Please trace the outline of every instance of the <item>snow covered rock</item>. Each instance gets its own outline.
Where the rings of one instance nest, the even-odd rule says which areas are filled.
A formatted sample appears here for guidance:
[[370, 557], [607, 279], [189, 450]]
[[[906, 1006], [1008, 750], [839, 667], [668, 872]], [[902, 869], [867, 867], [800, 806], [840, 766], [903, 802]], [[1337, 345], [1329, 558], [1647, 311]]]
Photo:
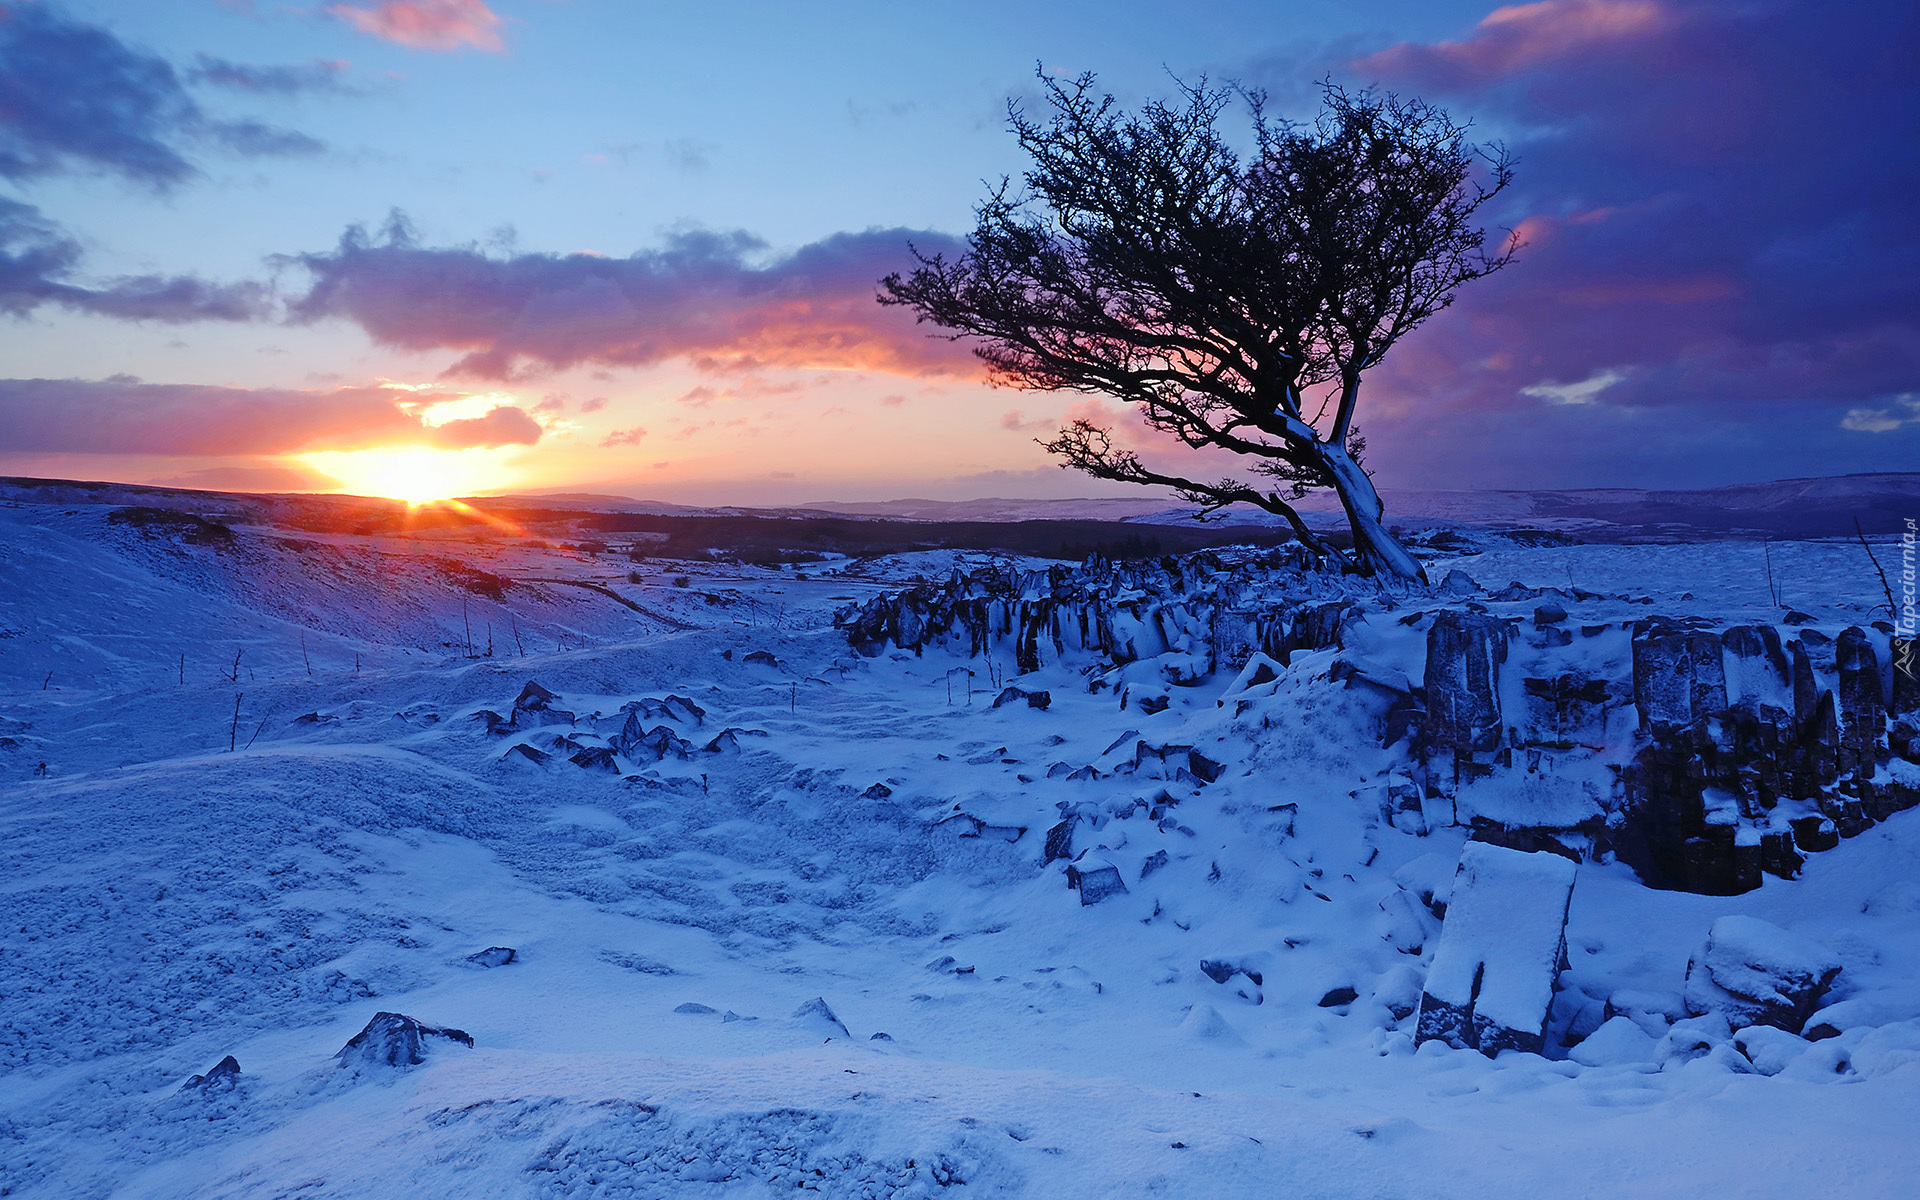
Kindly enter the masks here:
[[696, 725], [703, 724], [706, 710], [689, 698], [675, 694], [663, 698], [646, 698], [623, 705], [622, 711], [628, 713], [627, 728], [634, 729], [645, 728], [635, 724], [636, 717], [641, 721], [672, 720]]
[[1285, 633], [1275, 646], [1276, 656], [1282, 665], [1290, 665], [1294, 652], [1342, 646], [1344, 626], [1359, 614], [1357, 608], [1348, 601], [1332, 601], [1323, 603], [1306, 605], [1295, 611], [1287, 622]]
[[181, 1091], [196, 1091], [205, 1094], [214, 1094], [231, 1090], [237, 1083], [240, 1073], [240, 1067], [235, 1057], [229, 1054], [203, 1074], [193, 1075], [182, 1084]]
[[[1257, 1006], [1264, 1002], [1262, 987], [1265, 974], [1248, 962], [1221, 959], [1217, 960], [1201, 960], [1200, 971], [1215, 983], [1230, 991], [1240, 999]], [[1235, 983], [1236, 976], [1242, 978], [1245, 983]]]
[[1818, 1008], [1841, 969], [1840, 961], [1825, 947], [1756, 917], [1724, 916], [1713, 922], [1706, 943], [1689, 961], [1684, 998], [1688, 1012], [1697, 1016], [1710, 1013], [1723, 1014], [1734, 1027], [1764, 1024], [1797, 1033]]
[[1529, 853], [1477, 841], [1464, 847], [1421, 1001], [1416, 1041], [1438, 1040], [1458, 1048], [1473, 1048], [1491, 1056], [1506, 1048], [1537, 1052], [1543, 1048], [1548, 1015], [1565, 948], [1565, 924], [1577, 867], [1568, 859], [1549, 853]]
[[693, 746], [666, 725], [658, 725], [650, 730], [643, 730], [638, 713], [631, 713], [627, 724], [615, 739], [613, 748], [622, 756], [639, 763], [657, 762], [672, 757], [683, 760], [690, 758], [693, 752]]
[[1032, 709], [1045, 710], [1051, 705], [1051, 695], [1049, 691], [1043, 690], [1028, 691], [1019, 687], [1010, 685], [1002, 690], [990, 706], [996, 710], [1005, 705], [1023, 701]]
[[558, 695], [530, 679], [516, 700], [511, 715], [511, 723], [517, 726], [522, 724], [522, 717], [531, 714], [539, 714], [550, 720], [570, 723], [574, 722], [574, 714], [554, 707], [554, 702], [560, 699]]
[[397, 1068], [424, 1063], [434, 1038], [473, 1047], [474, 1039], [463, 1030], [428, 1025], [406, 1015], [381, 1011], [371, 1019], [366, 1027], [347, 1042], [334, 1056], [343, 1066], [358, 1068], [367, 1067]]
[[1096, 904], [1113, 896], [1126, 894], [1128, 890], [1117, 867], [1106, 865], [1085, 869], [1069, 866], [1067, 870], [1069, 886], [1078, 892], [1081, 905], [1086, 906]]
[[804, 1027], [829, 1037], [849, 1038], [851, 1033], [827, 1004], [823, 997], [816, 997], [801, 1005], [792, 1015], [792, 1019]]
[[1748, 1059], [1759, 1074], [1771, 1076], [1782, 1072], [1809, 1047], [1810, 1043], [1805, 1039], [1790, 1032], [1768, 1025], [1755, 1025], [1736, 1031], [1733, 1039], [1736, 1047]]
[[487, 948], [467, 956], [465, 960], [468, 964], [483, 968], [493, 968], [511, 964], [517, 960], [517, 952], [514, 948], [496, 946]]
[[1237, 1044], [1243, 1040], [1218, 1010], [1207, 1004], [1200, 1003], [1192, 1006], [1178, 1028], [1178, 1034], [1189, 1040], [1227, 1044]]
[[619, 765], [615, 759], [613, 751], [605, 747], [584, 747], [578, 752], [569, 756], [569, 762], [582, 768], [615, 773], [619, 773]]
[[1587, 1067], [1615, 1066], [1637, 1063], [1652, 1063], [1657, 1041], [1626, 1015], [1616, 1015], [1607, 1020], [1572, 1049], [1568, 1056], [1574, 1062]]

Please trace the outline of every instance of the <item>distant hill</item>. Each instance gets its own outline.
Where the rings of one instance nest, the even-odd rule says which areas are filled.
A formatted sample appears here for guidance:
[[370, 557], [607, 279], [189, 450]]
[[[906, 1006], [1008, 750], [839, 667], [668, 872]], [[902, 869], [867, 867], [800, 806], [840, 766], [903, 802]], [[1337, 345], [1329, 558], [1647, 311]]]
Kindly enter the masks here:
[[[867, 555], [936, 547], [990, 550], [1071, 558], [1090, 553], [1170, 553], [1244, 541], [1273, 544], [1289, 540], [1283, 521], [1243, 506], [1197, 523], [1191, 509], [1155, 496], [1055, 499], [988, 498], [958, 501], [915, 498], [878, 502], [819, 502], [787, 508], [699, 507], [591, 493], [560, 493], [479, 497], [416, 509], [384, 498], [312, 494], [247, 494], [104, 482], [0, 478], [0, 501], [30, 504], [170, 508], [214, 521], [348, 535], [452, 535], [481, 526], [547, 538], [643, 541], [658, 555], [833, 553]], [[1854, 536], [1856, 527], [1877, 538], [1898, 534], [1920, 511], [1920, 473], [1882, 473], [1779, 481], [1695, 490], [1622, 489], [1446, 491], [1388, 490], [1383, 495], [1390, 524], [1403, 529], [1536, 530], [1592, 542], [1679, 542], [1732, 539], [1816, 539]], [[1310, 524], [1338, 535], [1345, 523], [1334, 496], [1316, 494], [1299, 505]]]

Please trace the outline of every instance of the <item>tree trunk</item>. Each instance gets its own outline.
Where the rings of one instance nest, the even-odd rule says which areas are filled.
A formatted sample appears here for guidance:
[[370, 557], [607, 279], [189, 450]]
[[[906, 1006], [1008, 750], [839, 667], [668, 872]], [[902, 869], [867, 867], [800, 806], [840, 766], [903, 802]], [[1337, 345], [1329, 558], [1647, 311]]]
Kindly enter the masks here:
[[1369, 477], [1341, 445], [1322, 443], [1319, 453], [1344, 508], [1354, 540], [1354, 563], [1365, 575], [1387, 574], [1424, 583], [1428, 582], [1424, 569], [1385, 527], [1382, 520], [1384, 508]]

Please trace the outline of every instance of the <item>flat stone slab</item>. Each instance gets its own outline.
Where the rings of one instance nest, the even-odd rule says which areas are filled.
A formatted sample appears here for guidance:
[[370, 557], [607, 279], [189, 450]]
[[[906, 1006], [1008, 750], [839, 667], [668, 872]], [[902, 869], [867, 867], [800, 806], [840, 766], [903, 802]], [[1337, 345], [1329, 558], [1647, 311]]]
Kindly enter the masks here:
[[1491, 1057], [1506, 1048], [1540, 1053], [1565, 944], [1565, 926], [1577, 865], [1565, 857], [1545, 852], [1525, 852], [1475, 841], [1464, 848], [1454, 879], [1451, 896], [1421, 999], [1416, 1041], [1440, 1040], [1459, 1049], [1476, 1049]]

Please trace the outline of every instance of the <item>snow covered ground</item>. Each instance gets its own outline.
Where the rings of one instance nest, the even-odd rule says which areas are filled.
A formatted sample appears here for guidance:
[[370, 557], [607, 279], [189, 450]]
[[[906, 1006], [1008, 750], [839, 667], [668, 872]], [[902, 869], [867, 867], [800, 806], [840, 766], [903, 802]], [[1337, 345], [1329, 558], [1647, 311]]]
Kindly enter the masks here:
[[[1015, 664], [936, 652], [859, 657], [830, 625], [835, 608], [952, 566], [951, 553], [788, 569], [649, 563], [542, 548], [510, 534], [453, 542], [240, 529], [233, 545], [201, 545], [107, 521], [106, 506], [0, 507], [0, 1195], [52, 1197], [885, 1196], [1911, 1196], [1920, 1100], [1920, 809], [1810, 858], [1803, 876], [1731, 898], [1649, 891], [1621, 864], [1581, 863], [1572, 893], [1562, 998], [1597, 1010], [1555, 1017], [1596, 1034], [1567, 1056], [1414, 1048], [1412, 1014], [1441, 924], [1421, 898], [1446, 891], [1467, 831], [1400, 832], [1353, 795], [1387, 766], [1363, 715], [1311, 683], [1329, 655], [1301, 655], [1254, 715], [1218, 704], [1231, 674], [1172, 689], [1164, 712], [1122, 708], [1066, 661], [1017, 679], [1051, 703], [990, 706]], [[1721, 916], [1757, 916], [1820, 944], [1843, 965], [1834, 998], [1878, 1006], [1837, 1038], [1749, 1048], [1680, 1007], [1688, 961]], [[1575, 584], [1653, 600], [1663, 613], [1773, 612], [1758, 545], [1514, 547], [1448, 562], [1486, 583]], [[1786, 543], [1770, 551], [1787, 602], [1826, 623], [1863, 623], [1879, 591], [1856, 544]], [[335, 1054], [380, 1011], [466, 1032], [473, 1044], [427, 1034], [416, 1066]], [[1071, 832], [1078, 872], [1111, 867], [1125, 890], [1085, 906], [1043, 844], [1065, 810], [1092, 814]], [[1207, 785], [1140, 761], [1139, 745], [1190, 745], [1224, 769]], [[665, 756], [610, 755], [636, 702]], [[556, 696], [493, 734], [532, 680]], [[240, 1074], [182, 1089], [231, 1054]]]

